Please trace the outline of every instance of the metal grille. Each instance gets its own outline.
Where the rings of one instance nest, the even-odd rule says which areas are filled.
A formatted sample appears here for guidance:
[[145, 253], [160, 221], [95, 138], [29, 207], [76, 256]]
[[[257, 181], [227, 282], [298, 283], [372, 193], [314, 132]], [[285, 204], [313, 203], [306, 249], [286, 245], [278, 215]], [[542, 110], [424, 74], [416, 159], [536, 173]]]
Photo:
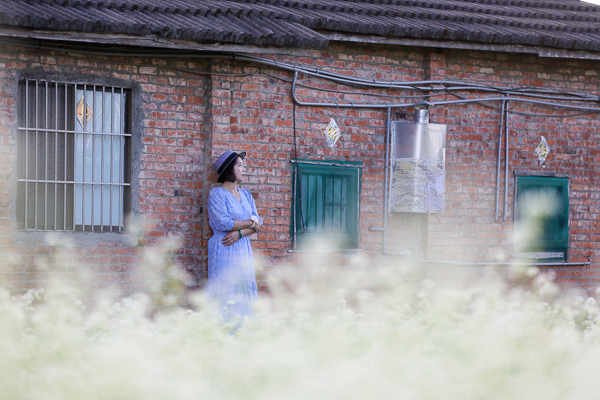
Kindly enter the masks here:
[[122, 88], [52, 82], [23, 79], [19, 84], [18, 109], [18, 198], [17, 221], [20, 229], [42, 231], [122, 231], [124, 227], [124, 214], [129, 207], [131, 199], [130, 182], [130, 155], [131, 149], [130, 96], [129, 91]]

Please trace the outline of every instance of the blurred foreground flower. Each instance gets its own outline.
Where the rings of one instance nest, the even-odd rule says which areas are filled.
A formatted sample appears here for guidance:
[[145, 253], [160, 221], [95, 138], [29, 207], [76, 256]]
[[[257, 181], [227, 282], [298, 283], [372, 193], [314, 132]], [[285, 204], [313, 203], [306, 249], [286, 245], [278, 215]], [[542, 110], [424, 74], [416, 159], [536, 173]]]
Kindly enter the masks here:
[[[307, 258], [306, 264], [280, 270], [271, 282], [272, 296], [259, 299], [256, 318], [249, 319], [235, 335], [230, 335], [219, 314], [197, 295], [195, 311], [178, 308], [176, 298], [158, 304], [152, 296], [163, 291], [178, 291], [184, 279], [170, 268], [175, 241], [162, 250], [148, 249], [145, 268], [164, 280], [145, 292], [122, 300], [109, 292], [99, 293], [93, 307], [84, 307], [78, 297], [53, 294], [69, 285], [53, 285], [20, 298], [11, 298], [6, 290], [0, 292], [0, 399], [216, 399], [394, 399], [592, 399], [600, 392], [600, 329], [597, 323], [600, 311], [595, 299], [558, 297], [550, 277], [532, 273], [534, 292], [512, 290], [498, 281], [452, 287], [428, 281], [407, 285], [395, 266], [372, 269], [356, 255], [347, 268], [326, 265], [327, 257]], [[152, 312], [158, 305], [166, 305], [163, 312]]]

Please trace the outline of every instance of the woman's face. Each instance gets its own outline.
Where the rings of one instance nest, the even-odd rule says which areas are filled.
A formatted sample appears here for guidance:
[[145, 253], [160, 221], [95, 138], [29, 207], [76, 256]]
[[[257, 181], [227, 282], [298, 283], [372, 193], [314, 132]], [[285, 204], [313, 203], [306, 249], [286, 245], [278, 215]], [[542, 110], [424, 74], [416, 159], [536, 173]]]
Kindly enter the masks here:
[[236, 182], [243, 182], [246, 172], [246, 170], [244, 166], [244, 162], [242, 158], [238, 157], [235, 162], [234, 171]]

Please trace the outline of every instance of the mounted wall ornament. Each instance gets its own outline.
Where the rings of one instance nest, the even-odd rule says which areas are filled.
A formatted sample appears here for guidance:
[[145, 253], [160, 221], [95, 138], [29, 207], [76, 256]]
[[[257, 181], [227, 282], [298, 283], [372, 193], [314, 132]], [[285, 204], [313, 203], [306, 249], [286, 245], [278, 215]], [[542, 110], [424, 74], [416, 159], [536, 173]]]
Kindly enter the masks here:
[[332, 117], [325, 131], [325, 134], [328, 145], [333, 148], [335, 144], [341, 135], [341, 133], [334, 119]]
[[84, 110], [84, 101], [82, 96], [77, 104], [76, 109], [76, 117], [82, 128], [85, 128], [85, 126], [89, 121], [92, 118], [93, 114], [92, 108], [90, 107], [89, 103], [86, 102], [86, 106]]
[[548, 145], [546, 140], [544, 136], [541, 136], [541, 140], [539, 144], [534, 151], [537, 156], [541, 166], [545, 168], [545, 160], [548, 155], [550, 152], [550, 146]]

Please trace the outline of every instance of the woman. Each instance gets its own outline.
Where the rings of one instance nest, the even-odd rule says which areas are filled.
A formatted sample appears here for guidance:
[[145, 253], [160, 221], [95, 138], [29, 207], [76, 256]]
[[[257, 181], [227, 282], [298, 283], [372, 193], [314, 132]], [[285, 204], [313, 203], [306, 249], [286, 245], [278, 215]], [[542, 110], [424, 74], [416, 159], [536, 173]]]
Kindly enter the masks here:
[[246, 170], [244, 166], [245, 152], [238, 153], [228, 150], [218, 158], [214, 166], [219, 175], [218, 180], [220, 186], [210, 189], [207, 207], [210, 226], [214, 233], [208, 243], [208, 282], [206, 290], [209, 297], [217, 303], [226, 321], [238, 321], [236, 329], [245, 317], [252, 315], [252, 303], [257, 297], [257, 290], [252, 250], [249, 235], [262, 230], [262, 219], [258, 217], [254, 201], [249, 191], [238, 187], [239, 183], [244, 181]]

